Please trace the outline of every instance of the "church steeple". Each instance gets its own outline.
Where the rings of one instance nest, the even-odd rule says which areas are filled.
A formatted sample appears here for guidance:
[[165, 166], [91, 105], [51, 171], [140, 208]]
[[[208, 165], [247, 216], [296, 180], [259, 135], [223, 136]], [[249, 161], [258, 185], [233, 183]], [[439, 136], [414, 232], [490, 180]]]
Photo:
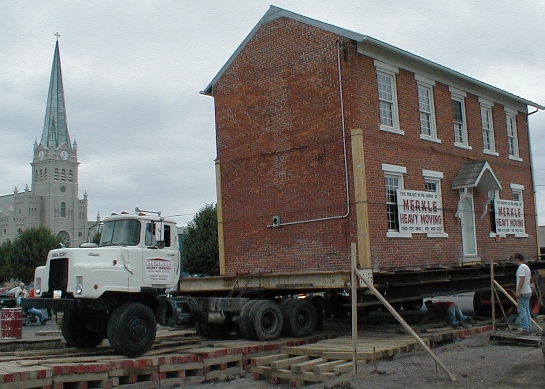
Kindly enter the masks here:
[[43, 131], [40, 143], [48, 149], [55, 150], [65, 143], [70, 149], [71, 145], [67, 125], [62, 76], [59, 50], [58, 33], [53, 60], [46, 109], [45, 119]]

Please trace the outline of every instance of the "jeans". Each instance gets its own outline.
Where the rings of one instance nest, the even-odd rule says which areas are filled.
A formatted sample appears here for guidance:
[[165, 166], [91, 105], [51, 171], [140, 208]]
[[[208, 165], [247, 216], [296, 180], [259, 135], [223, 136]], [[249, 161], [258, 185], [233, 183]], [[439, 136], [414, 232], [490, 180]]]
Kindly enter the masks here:
[[33, 314], [37, 316], [40, 322], [42, 322], [44, 321], [44, 317], [43, 313], [39, 310], [33, 307], [31, 308], [30, 308], [26, 311], [30, 314]]
[[518, 305], [518, 314], [520, 318], [521, 326], [522, 330], [529, 333], [531, 330], [531, 315], [529, 305], [531, 293], [521, 294], [517, 301]]
[[466, 322], [468, 321], [467, 317], [463, 315], [461, 310], [460, 309], [455, 303], [448, 308], [447, 315], [447, 319], [449, 323], [452, 327], [458, 327], [462, 322]]

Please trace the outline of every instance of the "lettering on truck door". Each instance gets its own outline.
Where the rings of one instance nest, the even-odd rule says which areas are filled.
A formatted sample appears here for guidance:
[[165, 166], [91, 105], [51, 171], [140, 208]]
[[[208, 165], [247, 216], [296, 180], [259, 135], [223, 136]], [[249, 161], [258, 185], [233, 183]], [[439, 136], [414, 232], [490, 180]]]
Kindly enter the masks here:
[[[163, 223], [148, 222], [146, 226], [145, 235], [145, 246], [143, 250], [143, 282], [147, 285], [169, 285], [173, 283], [176, 272], [176, 265], [175, 261], [177, 258], [176, 254], [177, 247], [174, 247], [176, 239], [173, 239], [173, 232], [170, 225]], [[155, 239], [158, 235], [156, 230], [161, 224], [164, 229], [164, 245]]]

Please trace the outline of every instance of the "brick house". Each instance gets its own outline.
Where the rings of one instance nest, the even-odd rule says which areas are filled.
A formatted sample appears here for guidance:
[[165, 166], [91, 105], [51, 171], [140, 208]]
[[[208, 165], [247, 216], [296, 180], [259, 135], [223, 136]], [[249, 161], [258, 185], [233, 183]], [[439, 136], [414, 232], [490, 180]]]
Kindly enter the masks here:
[[360, 266], [378, 271], [445, 268], [507, 260], [517, 250], [530, 259], [537, 259], [536, 220], [528, 125], [528, 106], [535, 110], [542, 106], [375, 39], [272, 6], [202, 93], [214, 97], [217, 144], [218, 213], [221, 275], [231, 275], [242, 272], [299, 272], [349, 269], [351, 242], [357, 242]]

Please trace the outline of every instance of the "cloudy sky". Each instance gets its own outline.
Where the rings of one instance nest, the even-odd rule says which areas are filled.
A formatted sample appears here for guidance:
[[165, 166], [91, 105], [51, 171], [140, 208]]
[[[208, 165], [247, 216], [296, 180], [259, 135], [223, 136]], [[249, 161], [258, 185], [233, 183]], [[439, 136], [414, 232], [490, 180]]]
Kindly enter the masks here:
[[[80, 199], [86, 190], [89, 197], [89, 219], [136, 208], [162, 211], [163, 215], [177, 215], [176, 220], [183, 225], [203, 206], [216, 201], [214, 172], [215, 144], [213, 98], [199, 95], [271, 5], [265, 0], [78, 1], [22, 1], [0, 0], [0, 121], [0, 195], [12, 193], [14, 186], [21, 190], [30, 184], [34, 141], [41, 137], [56, 32], [60, 32], [60, 47], [69, 134], [78, 145]], [[545, 105], [545, 3], [540, 0], [485, 0], [463, 1], [422, 0], [410, 1], [388, 0], [319, 1], [301, 0], [275, 0], [274, 5], [378, 39], [540, 104]], [[530, 122], [539, 224], [545, 225], [545, 111], [530, 116]]]

